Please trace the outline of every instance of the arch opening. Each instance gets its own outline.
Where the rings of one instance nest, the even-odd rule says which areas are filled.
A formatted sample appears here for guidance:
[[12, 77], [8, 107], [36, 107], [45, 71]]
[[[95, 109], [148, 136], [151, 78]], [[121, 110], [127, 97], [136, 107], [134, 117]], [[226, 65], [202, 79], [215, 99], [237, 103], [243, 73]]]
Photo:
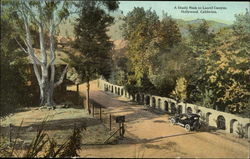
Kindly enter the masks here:
[[196, 114], [200, 115], [201, 116], [202, 116], [202, 112], [199, 108], [196, 112]]
[[172, 102], [171, 105], [171, 113], [174, 114], [176, 113], [176, 110], [175, 103]]
[[225, 122], [226, 124], [225, 118], [221, 115], [220, 114], [217, 118], [217, 128], [220, 129], [225, 130], [226, 129], [226, 125]]
[[148, 96], [146, 96], [146, 105], [150, 105], [150, 97]]
[[192, 108], [191, 107], [187, 107], [187, 113], [190, 114], [192, 113]]
[[168, 112], [169, 112], [169, 105], [167, 101], [164, 101], [164, 110]]
[[118, 88], [118, 95], [120, 95], [120, 88]]
[[230, 122], [230, 133], [234, 133], [235, 129], [234, 130], [235, 127], [235, 123], [238, 121], [236, 119], [232, 119]]
[[124, 92], [123, 88], [122, 90], [121, 88], [121, 94], [123, 97]]
[[154, 97], [152, 97], [152, 107], [155, 108], [156, 106], [156, 101]]
[[140, 95], [138, 93], [136, 96], [136, 102], [138, 102], [139, 104], [140, 100]]
[[178, 105], [177, 111], [179, 115], [180, 114], [182, 113], [182, 105]]

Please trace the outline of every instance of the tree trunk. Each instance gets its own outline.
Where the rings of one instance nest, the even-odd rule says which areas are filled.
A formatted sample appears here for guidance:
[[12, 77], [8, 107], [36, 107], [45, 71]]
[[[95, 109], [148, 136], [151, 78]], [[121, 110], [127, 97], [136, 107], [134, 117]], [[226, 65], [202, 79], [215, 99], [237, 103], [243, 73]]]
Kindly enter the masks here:
[[42, 73], [41, 71], [42, 78], [40, 88], [40, 97], [41, 103], [40, 101], [40, 106], [51, 106], [51, 107], [55, 104], [53, 100], [54, 84], [54, 80], [51, 79], [54, 79], [54, 75], [54, 71], [52, 71], [53, 73], [51, 73], [51, 77], [49, 78], [48, 72], [48, 67], [44, 66], [41, 66]]
[[49, 106], [51, 107], [55, 105], [54, 101], [53, 100], [53, 94], [54, 90], [53, 92], [54, 88], [52, 84], [51, 86], [51, 84], [47, 79], [47, 82], [46, 82], [42, 84], [41, 83], [40, 90], [40, 106]]
[[86, 104], [89, 114], [91, 113], [90, 107], [89, 104], [90, 106], [89, 97], [89, 92], [90, 88], [89, 79], [87, 79], [87, 84], [86, 88], [87, 86], [86, 93]]

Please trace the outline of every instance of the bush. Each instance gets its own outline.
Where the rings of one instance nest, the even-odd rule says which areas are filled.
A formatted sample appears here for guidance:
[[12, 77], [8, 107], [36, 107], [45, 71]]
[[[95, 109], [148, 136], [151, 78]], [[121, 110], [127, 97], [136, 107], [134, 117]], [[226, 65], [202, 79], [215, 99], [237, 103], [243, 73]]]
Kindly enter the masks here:
[[238, 126], [236, 132], [239, 138], [243, 138], [247, 136], [246, 135], [245, 126], [244, 128], [242, 124], [238, 124]]
[[[81, 129], [75, 125], [73, 131], [72, 135], [68, 137], [62, 145], [59, 145], [54, 139], [49, 137], [47, 133], [46, 134], [45, 125], [46, 121], [44, 120], [40, 126], [37, 131], [37, 135], [34, 137], [32, 141], [28, 146], [23, 155], [24, 156], [19, 156], [17, 150], [17, 136], [16, 138], [14, 142], [15, 143], [7, 144], [7, 139], [3, 140], [5, 142], [1, 142], [0, 147], [0, 157], [22, 157], [26, 158], [43, 157], [47, 158], [48, 157], [53, 157], [51, 158], [58, 157], [75, 157], [79, 156], [77, 152], [81, 147], [81, 140], [82, 136], [81, 135], [82, 129]], [[19, 129], [21, 126], [20, 124]], [[20, 146], [23, 147], [23, 145]]]

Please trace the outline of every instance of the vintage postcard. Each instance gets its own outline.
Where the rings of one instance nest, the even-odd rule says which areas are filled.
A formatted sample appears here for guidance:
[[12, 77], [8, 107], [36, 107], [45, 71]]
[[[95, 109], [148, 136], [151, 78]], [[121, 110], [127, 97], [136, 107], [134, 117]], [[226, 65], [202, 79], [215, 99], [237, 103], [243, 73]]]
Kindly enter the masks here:
[[239, 1], [138, 1], [68, 0], [1, 0], [1, 70], [0, 131], [0, 157], [15, 157], [26, 158], [45, 157], [62, 158], [66, 157], [93, 158], [249, 158], [250, 118], [250, 71], [249, 64], [250, 50], [249, 46], [250, 38], [250, 23], [249, 2]]

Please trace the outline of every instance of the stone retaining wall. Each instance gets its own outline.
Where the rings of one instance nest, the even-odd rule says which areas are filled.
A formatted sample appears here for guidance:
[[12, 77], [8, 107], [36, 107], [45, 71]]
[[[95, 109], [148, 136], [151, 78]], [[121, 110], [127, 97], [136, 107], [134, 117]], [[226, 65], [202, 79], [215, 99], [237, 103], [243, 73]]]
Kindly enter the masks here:
[[242, 124], [244, 126], [245, 130], [247, 133], [248, 138], [250, 138], [250, 119], [237, 116], [233, 114], [228, 113], [219, 111], [212, 109], [188, 103], [179, 103], [178, 104], [176, 100], [170, 98], [157, 96], [153, 95], [140, 93], [135, 95], [134, 97], [128, 93], [128, 91], [122, 86], [115, 85], [101, 79], [98, 80], [98, 85], [101, 90], [106, 91], [125, 97], [129, 99], [137, 102], [140, 104], [145, 105], [170, 113], [175, 113], [177, 112], [182, 113], [186, 113], [190, 112], [199, 114], [200, 115], [202, 120], [204, 120], [211, 126], [215, 127], [219, 129], [222, 129], [229, 133], [233, 133], [236, 134], [238, 124]]

